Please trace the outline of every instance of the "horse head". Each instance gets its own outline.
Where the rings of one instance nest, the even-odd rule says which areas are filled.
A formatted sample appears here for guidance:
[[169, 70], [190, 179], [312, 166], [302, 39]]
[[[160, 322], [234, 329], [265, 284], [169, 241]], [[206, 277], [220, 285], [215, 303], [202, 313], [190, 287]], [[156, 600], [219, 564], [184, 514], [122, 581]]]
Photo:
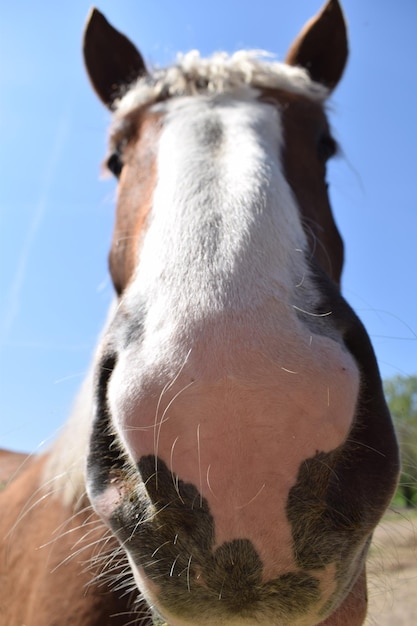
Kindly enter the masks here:
[[316, 17], [308, 23], [289, 50], [284, 64], [250, 51], [202, 59], [195, 51], [182, 57], [171, 67], [150, 72], [136, 47], [93, 9], [84, 34], [85, 63], [94, 89], [112, 113], [108, 167], [118, 178], [117, 211], [109, 267], [118, 298], [101, 342], [95, 375], [94, 410], [87, 465], [89, 500], [125, 549], [137, 586], [153, 610], [172, 626], [278, 624], [290, 626], [362, 624], [366, 610], [365, 559], [371, 536], [395, 489], [398, 467], [397, 446], [373, 350], [365, 329], [339, 291], [344, 249], [329, 203], [325, 163], [337, 150], [326, 115], [326, 101], [341, 78], [347, 57], [346, 25], [337, 0], [330, 0]]

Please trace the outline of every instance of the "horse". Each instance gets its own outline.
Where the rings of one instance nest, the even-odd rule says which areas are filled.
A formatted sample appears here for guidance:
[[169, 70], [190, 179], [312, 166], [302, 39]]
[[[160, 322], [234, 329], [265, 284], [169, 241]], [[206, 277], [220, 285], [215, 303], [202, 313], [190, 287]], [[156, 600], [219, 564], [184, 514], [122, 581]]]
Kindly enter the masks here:
[[90, 368], [63, 433], [45, 454], [14, 462], [4, 453], [13, 474], [1, 494], [1, 616], [9, 626], [71, 625], [85, 626], [164, 623], [174, 626], [360, 626], [367, 615], [366, 558], [372, 535], [395, 490], [399, 465], [397, 444], [375, 356], [366, 330], [340, 292], [344, 247], [329, 204], [325, 164], [338, 151], [326, 114], [326, 102], [342, 76], [349, 51], [344, 17], [338, 0], [329, 0], [296, 38], [282, 64], [254, 50], [203, 58], [196, 52], [187, 53], [169, 68], [148, 71], [140, 51], [93, 8], [84, 31], [84, 60], [93, 89], [112, 114], [107, 167], [118, 179], [117, 210], [108, 264], [116, 294]]

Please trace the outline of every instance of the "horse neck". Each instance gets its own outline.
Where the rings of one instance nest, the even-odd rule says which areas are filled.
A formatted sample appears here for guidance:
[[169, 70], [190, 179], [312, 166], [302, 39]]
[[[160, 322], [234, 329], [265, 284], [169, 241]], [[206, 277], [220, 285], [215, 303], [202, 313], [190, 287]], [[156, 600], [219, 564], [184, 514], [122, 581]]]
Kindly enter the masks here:
[[[93, 564], [98, 555], [113, 554], [117, 546], [116, 541], [108, 538], [108, 531], [89, 506], [74, 512], [74, 508], [53, 497], [49, 485], [43, 485], [46, 469], [51, 459], [46, 455], [31, 458], [17, 476], [0, 495], [0, 567], [1, 571], [0, 602], [2, 609], [1, 624], [26, 624], [30, 626], [42, 626], [46, 624], [75, 623], [79, 626], [100, 626], [108, 621], [110, 615], [115, 617], [110, 623], [115, 626], [123, 626], [129, 619], [130, 611], [129, 598], [114, 594], [100, 578], [96, 582], [93, 577], [101, 572]], [[116, 575], [119, 555], [108, 559], [116, 565]], [[120, 572], [125, 565], [123, 558], [120, 562]]]

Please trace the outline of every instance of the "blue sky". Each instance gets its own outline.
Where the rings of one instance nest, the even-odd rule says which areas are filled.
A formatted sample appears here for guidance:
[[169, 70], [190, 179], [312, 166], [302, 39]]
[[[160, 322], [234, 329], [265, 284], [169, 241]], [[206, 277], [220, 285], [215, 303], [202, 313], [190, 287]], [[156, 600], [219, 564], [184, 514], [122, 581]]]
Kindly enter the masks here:
[[[86, 0], [75, 0], [65, 4], [15, 0], [0, 7], [0, 255], [0, 446], [30, 451], [51, 440], [68, 414], [73, 398], [85, 372], [113, 292], [107, 271], [107, 255], [113, 223], [115, 186], [112, 180], [100, 180], [100, 163], [105, 153], [105, 139], [109, 115], [93, 95], [84, 71], [80, 50], [83, 24], [91, 4]], [[333, 209], [346, 245], [346, 263], [343, 282], [344, 294], [368, 327], [384, 377], [417, 373], [417, 170], [416, 166], [417, 122], [416, 38], [417, 8], [415, 1], [346, 0], [342, 3], [349, 22], [351, 54], [345, 77], [332, 98], [331, 122], [344, 154], [329, 166], [329, 179]], [[149, 63], [162, 65], [174, 60], [176, 52], [198, 47], [204, 55], [220, 49], [263, 48], [281, 58], [305, 21], [319, 9], [320, 0], [258, 0], [186, 1], [103, 0], [98, 6], [118, 29], [126, 33], [139, 47]]]

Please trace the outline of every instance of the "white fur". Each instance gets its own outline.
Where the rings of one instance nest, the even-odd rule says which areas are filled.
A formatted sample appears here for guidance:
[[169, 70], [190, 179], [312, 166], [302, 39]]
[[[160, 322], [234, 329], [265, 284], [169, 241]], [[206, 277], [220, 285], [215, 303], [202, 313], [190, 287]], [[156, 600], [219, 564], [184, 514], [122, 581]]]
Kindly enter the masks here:
[[304, 295], [309, 286], [308, 269], [304, 254], [307, 244], [295, 200], [284, 175], [281, 156], [284, 141], [279, 112], [276, 107], [259, 102], [254, 94], [245, 91], [213, 96], [185, 97], [155, 106], [165, 115], [157, 155], [158, 181], [154, 192], [153, 203], [136, 273], [123, 298], [123, 308], [132, 320], [140, 318], [143, 329], [140, 342], [130, 345], [121, 353], [109, 387], [111, 413], [122, 437], [124, 417], [134, 414], [138, 398], [151, 382], [174, 377], [197, 344], [206, 343], [211, 346], [203, 367], [219, 368], [219, 356], [228, 344], [231, 357], [242, 333], [261, 350], [266, 350], [271, 336], [275, 336], [278, 311], [283, 325], [294, 332], [295, 305], [308, 307]]
[[161, 97], [175, 97], [199, 93], [216, 94], [230, 92], [243, 87], [256, 89], [263, 88], [279, 89], [303, 95], [312, 99], [322, 101], [327, 97], [328, 91], [325, 87], [311, 80], [306, 70], [275, 61], [269, 60], [273, 55], [260, 50], [240, 51], [230, 55], [220, 52], [207, 59], [201, 58], [199, 52], [195, 50], [183, 55], [179, 55], [176, 64], [165, 69], [156, 70], [149, 76], [139, 79], [118, 102], [116, 117], [122, 116], [139, 107], [151, 104]]
[[283, 141], [280, 117], [275, 108], [244, 96], [224, 96], [174, 99], [165, 105], [165, 121], [159, 144], [157, 167], [158, 175], [149, 225], [140, 255], [133, 291], [148, 308], [149, 336], [153, 335], [163, 318], [166, 324], [169, 309], [191, 321], [195, 315], [202, 318], [216, 311], [232, 310], [236, 312], [256, 309], [265, 296], [284, 298], [294, 291], [294, 285], [303, 277], [304, 263], [300, 250], [306, 248], [306, 241], [292, 193], [285, 179], [280, 160]]

